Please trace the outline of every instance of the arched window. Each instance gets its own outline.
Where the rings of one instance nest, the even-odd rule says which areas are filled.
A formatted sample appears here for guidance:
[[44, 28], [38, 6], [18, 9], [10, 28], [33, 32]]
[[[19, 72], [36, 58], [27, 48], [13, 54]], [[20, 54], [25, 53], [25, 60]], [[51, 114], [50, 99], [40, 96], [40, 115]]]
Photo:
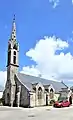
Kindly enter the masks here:
[[51, 87], [50, 92], [54, 92], [52, 88]]
[[14, 55], [16, 55], [16, 51], [14, 51]]
[[9, 51], [8, 54], [8, 66], [10, 64], [11, 58], [11, 51]]
[[42, 99], [42, 88], [40, 86], [38, 89], [38, 99]]
[[16, 64], [16, 51], [14, 51], [13, 54], [13, 63]]
[[49, 96], [50, 94], [50, 99], [53, 99], [54, 97], [54, 91], [51, 87], [50, 92], [50, 93]]
[[13, 63], [16, 64], [16, 56], [13, 56]]

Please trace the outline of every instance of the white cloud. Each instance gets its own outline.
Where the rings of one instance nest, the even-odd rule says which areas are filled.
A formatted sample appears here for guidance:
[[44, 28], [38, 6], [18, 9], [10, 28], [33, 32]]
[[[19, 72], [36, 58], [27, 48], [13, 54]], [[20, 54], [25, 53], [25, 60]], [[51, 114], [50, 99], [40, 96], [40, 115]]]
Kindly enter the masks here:
[[[43, 78], [47, 78], [49, 79], [56, 80], [61, 81], [59, 80], [72, 81], [73, 79], [73, 57], [70, 52], [69, 52], [65, 54], [64, 54], [63, 50], [66, 50], [69, 46], [68, 42], [65, 41], [60, 39], [61, 38], [57, 38], [54, 36], [50, 37], [44, 37], [44, 38], [39, 40], [34, 47], [35, 48], [31, 48], [27, 53], [26, 51], [26, 56], [29, 57], [30, 60], [32, 60], [37, 64], [35, 65], [30, 66], [32, 67], [28, 66], [24, 66], [20, 72], [26, 74], [37, 76], [41, 74]], [[0, 71], [0, 85], [4, 85], [7, 78], [6, 71]], [[59, 54], [55, 54], [57, 53], [58, 50], [59, 52]]]
[[73, 0], [72, 0], [72, 4], [73, 4]]
[[59, 4], [60, 1], [58, 0], [49, 0], [49, 1], [53, 6], [53, 8], [56, 8]]
[[7, 72], [5, 71], [0, 71], [0, 85], [4, 87], [7, 79]]
[[27, 66], [23, 67], [22, 71], [19, 72], [27, 74], [31, 75], [36, 76], [41, 73], [39, 71], [38, 69], [34, 69], [36, 68], [32, 65], [31, 67]]
[[[31, 60], [35, 61], [36, 65], [34, 66], [33, 64], [33, 68], [31, 65], [31, 67], [27, 66], [23, 67], [23, 73], [25, 73], [33, 75], [38, 76], [39, 73], [40, 75], [41, 73], [42, 77], [55, 80], [67, 80], [65, 81], [72, 80], [73, 78], [73, 57], [70, 53], [70, 52], [65, 54], [61, 51], [68, 48], [69, 46], [69, 45], [66, 41], [59, 39], [61, 38], [57, 38], [54, 36], [52, 37], [46, 37], [43, 39], [39, 40], [34, 48], [31, 48], [26, 54], [26, 56], [30, 57]], [[60, 54], [54, 54], [58, 51], [59, 51], [61, 50]]]

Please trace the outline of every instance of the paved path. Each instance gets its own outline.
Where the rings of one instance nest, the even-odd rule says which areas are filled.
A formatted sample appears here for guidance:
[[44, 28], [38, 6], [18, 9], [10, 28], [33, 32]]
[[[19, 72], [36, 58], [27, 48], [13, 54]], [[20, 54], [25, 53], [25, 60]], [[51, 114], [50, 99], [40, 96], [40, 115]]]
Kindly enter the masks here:
[[16, 108], [4, 107], [0, 107], [0, 120], [73, 120], [73, 105], [72, 107], [66, 108], [54, 108], [50, 109], [49, 107], [44, 107], [30, 108], [23, 108], [25, 109], [21, 108]]

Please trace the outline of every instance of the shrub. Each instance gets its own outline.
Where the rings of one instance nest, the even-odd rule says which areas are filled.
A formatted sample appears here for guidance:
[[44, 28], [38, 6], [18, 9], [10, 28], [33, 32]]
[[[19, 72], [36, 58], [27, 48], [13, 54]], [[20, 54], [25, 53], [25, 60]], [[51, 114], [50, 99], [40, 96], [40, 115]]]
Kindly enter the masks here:
[[55, 102], [54, 98], [53, 100], [50, 100], [50, 105], [53, 105]]
[[58, 101], [63, 100], [61, 101], [66, 100], [69, 98], [67, 97], [61, 97], [61, 95], [58, 99]]

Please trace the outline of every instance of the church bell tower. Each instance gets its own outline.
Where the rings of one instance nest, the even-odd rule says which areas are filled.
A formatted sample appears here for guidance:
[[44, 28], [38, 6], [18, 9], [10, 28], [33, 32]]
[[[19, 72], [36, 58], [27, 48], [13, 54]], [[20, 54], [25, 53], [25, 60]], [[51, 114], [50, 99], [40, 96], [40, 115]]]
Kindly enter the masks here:
[[15, 96], [15, 90], [16, 86], [14, 77], [16, 73], [17, 75], [18, 71], [18, 66], [19, 68], [18, 61], [19, 47], [19, 46], [16, 39], [16, 29], [15, 18], [15, 14], [14, 16], [12, 25], [12, 29], [11, 36], [8, 42], [8, 53], [7, 68], [7, 78], [8, 86], [10, 86], [9, 91], [10, 89], [10, 94], [9, 92], [10, 96], [10, 105], [13, 106], [13, 104]]

